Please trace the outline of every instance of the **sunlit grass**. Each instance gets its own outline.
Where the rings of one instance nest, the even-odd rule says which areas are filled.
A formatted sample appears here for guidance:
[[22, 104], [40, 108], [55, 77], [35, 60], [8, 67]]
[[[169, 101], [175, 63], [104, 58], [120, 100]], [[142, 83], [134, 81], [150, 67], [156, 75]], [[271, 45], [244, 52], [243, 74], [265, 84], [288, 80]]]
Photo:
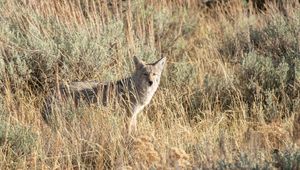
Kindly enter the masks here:
[[[243, 1], [235, 0], [209, 8], [193, 0], [183, 1], [111, 1], [53, 1], [47, 0], [41, 1], [5, 0], [0, 2], [0, 123], [0, 169], [76, 169], [128, 169], [203, 168], [253, 169], [292, 168], [299, 169], [299, 127], [299, 100], [300, 60], [299, 55], [300, 7], [298, 1], [292, 1], [285, 6], [286, 10], [284, 14], [275, 4], [267, 4], [265, 11], [257, 12]], [[132, 60], [135, 55], [148, 62], [167, 55], [167, 62], [162, 77], [160, 86], [150, 104], [138, 118], [138, 131], [130, 137], [127, 132], [128, 119], [123, 108], [109, 107], [81, 106], [75, 110], [70, 107], [58, 109], [55, 123], [49, 126], [43, 121], [40, 111], [44, 97], [50, 94], [59, 82], [81, 80], [113, 81], [129, 75], [133, 69]]]

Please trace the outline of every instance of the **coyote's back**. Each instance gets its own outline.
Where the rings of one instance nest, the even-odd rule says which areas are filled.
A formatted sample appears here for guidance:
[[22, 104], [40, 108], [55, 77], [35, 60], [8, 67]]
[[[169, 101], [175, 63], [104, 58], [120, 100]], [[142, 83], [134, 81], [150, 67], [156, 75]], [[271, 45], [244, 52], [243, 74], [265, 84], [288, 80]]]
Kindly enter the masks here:
[[59, 85], [58, 89], [45, 99], [45, 100], [42, 112], [43, 117], [45, 121], [49, 123], [49, 119], [51, 118], [54, 111], [54, 107], [59, 107], [64, 104], [68, 102], [76, 108], [81, 104], [93, 105], [91, 104], [106, 106], [111, 103], [121, 101], [125, 104], [125, 99], [127, 102], [129, 93], [125, 93], [129, 91], [124, 88], [131, 88], [130, 81], [130, 77], [125, 79], [119, 80], [115, 82], [102, 83], [94, 81], [90, 81], [84, 82], [80, 81], [68, 83], [63, 83]]

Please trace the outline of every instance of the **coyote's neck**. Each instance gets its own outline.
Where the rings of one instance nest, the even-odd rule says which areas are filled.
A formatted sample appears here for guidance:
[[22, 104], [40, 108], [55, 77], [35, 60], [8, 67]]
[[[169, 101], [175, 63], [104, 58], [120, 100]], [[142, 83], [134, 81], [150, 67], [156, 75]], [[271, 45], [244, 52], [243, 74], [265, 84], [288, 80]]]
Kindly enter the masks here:
[[128, 98], [132, 104], [137, 105], [137, 104], [144, 105], [145, 101], [145, 96], [149, 95], [146, 93], [148, 92], [146, 88], [143, 88], [143, 87], [138, 80], [135, 79], [135, 77], [128, 77], [117, 81], [117, 90], [120, 95], [121, 93], [123, 98], [124, 96], [127, 100]]
[[150, 103], [150, 101], [152, 98], [157, 89], [159, 84], [159, 79], [161, 78], [158, 78], [158, 81], [154, 81], [152, 85], [149, 85], [149, 84], [142, 81], [137, 77], [133, 76], [131, 79], [131, 81], [132, 81], [138, 97], [139, 104], [144, 105], [146, 105]]

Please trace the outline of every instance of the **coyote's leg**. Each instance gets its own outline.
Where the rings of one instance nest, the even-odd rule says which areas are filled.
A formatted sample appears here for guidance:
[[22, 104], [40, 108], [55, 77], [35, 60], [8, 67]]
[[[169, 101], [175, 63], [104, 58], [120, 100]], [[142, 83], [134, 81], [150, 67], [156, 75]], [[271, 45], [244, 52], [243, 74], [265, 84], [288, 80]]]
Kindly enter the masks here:
[[137, 130], [137, 115], [139, 114], [135, 113], [137, 114], [134, 114], [131, 118], [129, 126], [129, 134], [133, 133], [132, 132], [133, 129], [135, 133]]
[[135, 106], [133, 109], [132, 114], [133, 112], [129, 125], [129, 134], [133, 133], [132, 132], [133, 129], [135, 133], [137, 130], [137, 119], [139, 112], [144, 108], [140, 106]]

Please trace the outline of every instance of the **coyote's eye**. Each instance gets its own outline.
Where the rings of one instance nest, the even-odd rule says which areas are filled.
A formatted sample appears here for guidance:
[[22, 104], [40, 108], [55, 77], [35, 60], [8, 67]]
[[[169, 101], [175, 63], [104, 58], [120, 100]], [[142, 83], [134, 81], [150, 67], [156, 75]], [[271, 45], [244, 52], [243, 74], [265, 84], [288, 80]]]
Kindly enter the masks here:
[[148, 73], [145, 73], [142, 75], [147, 76], [148, 76]]

